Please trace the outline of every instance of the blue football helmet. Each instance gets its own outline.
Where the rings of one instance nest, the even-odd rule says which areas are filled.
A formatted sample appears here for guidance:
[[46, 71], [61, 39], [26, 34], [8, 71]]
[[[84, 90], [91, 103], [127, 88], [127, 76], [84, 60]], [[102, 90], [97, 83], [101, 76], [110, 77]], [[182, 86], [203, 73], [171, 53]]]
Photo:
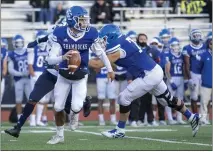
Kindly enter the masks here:
[[79, 31], [81, 32], [85, 32], [89, 31], [90, 25], [90, 18], [88, 13], [87, 10], [80, 6], [74, 6], [70, 8], [69, 8], [66, 13], [66, 20], [68, 27], [73, 28], [74, 28]]
[[116, 39], [122, 35], [120, 28], [116, 25], [112, 24], [108, 24], [104, 26], [100, 29], [99, 36], [99, 38], [104, 40], [107, 44], [109, 44], [116, 40]]
[[179, 38], [178, 40], [176, 37], [172, 37], [169, 41], [170, 48], [172, 52], [176, 54], [180, 53], [181, 49]]
[[8, 42], [6, 38], [1, 38], [1, 48], [9, 49], [8, 48]]
[[171, 37], [171, 33], [170, 33], [169, 29], [165, 29], [167, 28], [163, 29], [162, 29], [159, 34], [159, 36], [164, 45], [168, 44], [169, 41]]
[[160, 38], [158, 37], [154, 37], [150, 42], [150, 46], [152, 46], [154, 48], [159, 49], [157, 50], [162, 51], [163, 47], [163, 44]]
[[206, 39], [210, 39], [208, 38], [212, 39], [212, 31], [207, 34]]
[[132, 31], [129, 31], [126, 35], [126, 36], [131, 38], [134, 42], [136, 42], [137, 36], [136, 32], [131, 30]]
[[192, 29], [189, 35], [189, 38], [192, 43], [196, 45], [199, 45], [203, 40], [203, 35], [201, 31], [202, 30], [196, 29]]
[[22, 49], [24, 46], [24, 40], [23, 36], [22, 36], [18, 34], [14, 36], [12, 40], [13, 45], [14, 49]]
[[[39, 39], [44, 37], [49, 34], [47, 32], [43, 30], [39, 30], [36, 35], [36, 39]], [[42, 42], [44, 43], [39, 43], [38, 46], [41, 50], [45, 50], [46, 46], [46, 42]]]

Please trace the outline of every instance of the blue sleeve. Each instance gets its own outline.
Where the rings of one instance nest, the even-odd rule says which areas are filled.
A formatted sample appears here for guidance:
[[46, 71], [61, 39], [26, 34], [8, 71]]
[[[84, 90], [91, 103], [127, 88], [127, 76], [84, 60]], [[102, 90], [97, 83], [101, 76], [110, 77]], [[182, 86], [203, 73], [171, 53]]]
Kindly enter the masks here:
[[133, 80], [133, 78], [132, 74], [127, 71], [126, 73], [127, 81], [132, 80]]
[[97, 38], [99, 37], [98, 34], [98, 32], [96, 28], [92, 27], [91, 26], [90, 32], [92, 36], [92, 38], [94, 41], [94, 42], [99, 39]]
[[189, 48], [188, 50], [188, 45], [183, 47], [183, 51], [182, 52], [184, 56], [186, 56], [190, 57], [191, 56], [191, 52]]
[[40, 43], [45, 42], [47, 42], [48, 38], [48, 35], [45, 36], [45, 37], [38, 39], [39, 44]]

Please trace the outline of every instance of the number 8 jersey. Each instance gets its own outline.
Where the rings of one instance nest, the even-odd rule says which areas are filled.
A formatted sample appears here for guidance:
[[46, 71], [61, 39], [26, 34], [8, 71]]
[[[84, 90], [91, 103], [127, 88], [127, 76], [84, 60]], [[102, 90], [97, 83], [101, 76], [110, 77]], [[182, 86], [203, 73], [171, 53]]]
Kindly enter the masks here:
[[170, 50], [170, 53], [166, 56], [166, 60], [168, 63], [168, 60], [171, 64], [170, 73], [172, 77], [178, 77], [176, 76], [181, 77], [183, 76], [183, 54], [181, 53], [178, 55], [174, 55]]
[[[28, 65], [27, 56], [28, 52], [27, 54], [27, 49], [23, 48], [25, 49], [17, 50], [16, 50], [9, 52], [8, 56], [9, 62], [12, 61], [14, 66], [14, 70], [19, 72], [22, 73], [27, 73], [28, 71]], [[23, 76], [18, 76], [14, 75], [14, 80], [17, 81], [21, 79], [22, 77]]]

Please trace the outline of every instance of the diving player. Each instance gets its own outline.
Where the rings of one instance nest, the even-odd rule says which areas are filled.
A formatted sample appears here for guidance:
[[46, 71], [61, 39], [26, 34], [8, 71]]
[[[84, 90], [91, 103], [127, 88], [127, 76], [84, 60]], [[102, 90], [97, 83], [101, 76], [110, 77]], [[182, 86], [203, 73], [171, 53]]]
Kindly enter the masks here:
[[[79, 113], [83, 106], [83, 102], [86, 97], [87, 89], [88, 67], [89, 53], [89, 49], [97, 55], [104, 62], [108, 72], [108, 76], [112, 81], [114, 78], [114, 73], [112, 69], [111, 65], [102, 47], [102, 43], [98, 38], [98, 33], [96, 29], [90, 26], [90, 19], [87, 11], [83, 7], [77, 6], [73, 6], [67, 10], [66, 14], [66, 18], [67, 26], [60, 27], [55, 30], [51, 36], [52, 41], [52, 45], [50, 53], [47, 59], [48, 64], [59, 64], [59, 72], [55, 86], [54, 90], [54, 94], [55, 102], [54, 108], [56, 112], [55, 116], [56, 122], [56, 134], [46, 144], [55, 144], [59, 143], [64, 142], [64, 113], [63, 111], [66, 99], [72, 86], [72, 98], [71, 109], [75, 114]], [[71, 53], [76, 53], [76, 50], [79, 51], [81, 58], [81, 63], [77, 70], [72, 74], [68, 68], [67, 59], [73, 54]]]
[[198, 112], [197, 108], [197, 104], [198, 98], [201, 82], [201, 61], [199, 61], [199, 55], [200, 55], [206, 51], [206, 47], [203, 43], [202, 40], [203, 42], [202, 32], [198, 29], [192, 29], [189, 35], [190, 42], [191, 43], [183, 47], [184, 61], [186, 77], [188, 81], [185, 81], [186, 84], [187, 82], [190, 90], [191, 106], [193, 114]]
[[4, 92], [5, 86], [5, 82], [4, 77], [6, 76], [8, 68], [7, 67], [7, 59], [8, 53], [6, 48], [8, 48], [4, 46], [6, 46], [6, 42], [5, 44], [3, 39], [1, 39], [1, 90], [0, 94], [1, 92], [0, 97], [1, 95], [0, 100], [0, 104], [2, 101], [2, 100]]
[[[184, 102], [176, 97], [172, 96], [163, 80], [163, 72], [159, 65], [156, 64], [144, 51], [139, 48], [139, 46], [130, 39], [122, 34], [119, 27], [113, 24], [109, 24], [102, 27], [99, 33], [99, 38], [105, 41], [106, 47], [106, 52], [109, 60], [119, 66], [125, 67], [136, 79], [131, 82], [123, 92], [120, 93], [118, 101], [118, 104], [120, 104], [120, 120], [117, 125], [115, 129], [108, 131], [101, 132], [103, 133], [101, 134], [109, 138], [123, 138], [125, 135], [125, 127], [127, 119], [129, 115], [130, 105], [133, 100], [142, 96], [146, 93], [149, 92], [155, 95], [158, 101], [164, 106], [168, 105], [173, 108], [180, 112], [187, 118], [191, 125], [193, 138], [199, 130], [200, 114], [193, 114], [188, 110], [184, 104]], [[100, 68], [104, 66], [101, 60], [95, 60], [93, 59], [89, 61], [89, 65], [94, 68]]]
[[[172, 95], [177, 97], [181, 100], [183, 101], [184, 93], [184, 87], [183, 68], [183, 57], [179, 40], [175, 37], [174, 37], [169, 40], [170, 47], [170, 52], [166, 57], [165, 73], [167, 78], [167, 80], [168, 88]], [[168, 107], [167, 112], [168, 122], [170, 124], [174, 124], [174, 121], [172, 115], [171, 109], [172, 108]], [[186, 124], [182, 119], [182, 114], [179, 112], [177, 112], [177, 123], [182, 124]], [[169, 111], [170, 109], [170, 112], [168, 112]]]
[[8, 70], [11, 75], [14, 76], [15, 86], [15, 94], [16, 106], [16, 110], [18, 118], [19, 119], [21, 115], [22, 111], [22, 103], [24, 95], [24, 92], [28, 100], [30, 94], [31, 88], [28, 69], [27, 53], [27, 49], [25, 48], [24, 47], [24, 40], [23, 36], [19, 35], [15, 35], [12, 40], [13, 44], [13, 46], [15, 50], [10, 52], [8, 55], [8, 59], [9, 61], [8, 66]]
[[[34, 88], [34, 86], [37, 80], [42, 73], [45, 69], [44, 62], [45, 59], [48, 54], [46, 42], [44, 42], [37, 45], [37, 46], [32, 49], [29, 48], [28, 51], [28, 63], [30, 75], [31, 87]], [[41, 126], [45, 126], [45, 124], [41, 121], [42, 111], [43, 113], [44, 104], [46, 104], [49, 102], [50, 98], [50, 93], [49, 93], [43, 97], [37, 105], [36, 110], [36, 116], [35, 118], [35, 113], [33, 112], [30, 117], [30, 126], [34, 126], [38, 125]], [[38, 31], [36, 35], [36, 39], [44, 37], [47, 35], [47, 32], [40, 30], [42, 31]]]

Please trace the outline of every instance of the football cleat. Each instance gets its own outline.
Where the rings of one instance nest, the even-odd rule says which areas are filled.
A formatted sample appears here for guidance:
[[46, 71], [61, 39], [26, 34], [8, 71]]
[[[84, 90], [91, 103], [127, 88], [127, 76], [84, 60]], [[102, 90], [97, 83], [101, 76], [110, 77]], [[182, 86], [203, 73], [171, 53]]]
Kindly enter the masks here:
[[179, 120], [178, 122], [177, 120], [177, 124], [183, 125], [187, 124], [185, 121], [181, 120]]
[[84, 117], [88, 117], [91, 111], [91, 101], [92, 97], [91, 96], [87, 96], [83, 105], [83, 113]]
[[192, 114], [191, 119], [192, 119], [190, 123], [192, 128], [192, 133], [193, 137], [195, 137], [199, 129], [200, 124], [201, 122], [200, 123], [201, 116], [202, 115], [200, 115], [196, 113], [197, 114]]
[[101, 132], [102, 135], [108, 138], [124, 138], [125, 137], [125, 133], [124, 129], [119, 129], [121, 128], [115, 127], [117, 128], [109, 131], [107, 131]]
[[54, 145], [52, 144], [64, 143], [64, 137], [58, 136], [59, 135], [55, 135], [47, 142], [47, 144], [51, 144]]
[[159, 120], [159, 125], [164, 126], [168, 124], [164, 121], [162, 120], [161, 120], [160, 122]]
[[5, 133], [17, 138], [18, 138], [20, 133], [21, 129], [16, 126], [13, 126], [15, 127], [11, 129], [7, 129], [4, 131]]
[[105, 121], [99, 121], [99, 126], [105, 126]]
[[168, 123], [168, 125], [176, 125], [177, 123], [177, 121], [173, 120], [169, 120]]
[[115, 121], [110, 121], [110, 124], [113, 125], [117, 125], [117, 122]]
[[39, 126], [48, 126], [42, 122], [43, 121], [38, 121], [36, 124]]
[[132, 121], [130, 124], [131, 127], [138, 127], [136, 121]]

